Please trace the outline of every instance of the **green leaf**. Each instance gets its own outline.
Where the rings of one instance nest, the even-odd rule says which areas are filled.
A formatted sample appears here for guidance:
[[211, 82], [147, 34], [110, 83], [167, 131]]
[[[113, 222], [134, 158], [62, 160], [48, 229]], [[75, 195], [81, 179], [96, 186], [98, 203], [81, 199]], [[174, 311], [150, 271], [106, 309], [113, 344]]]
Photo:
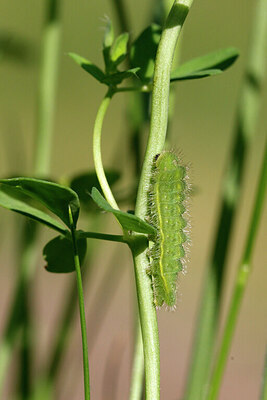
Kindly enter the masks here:
[[217, 69], [208, 69], [210, 70], [205, 70], [193, 72], [189, 74], [178, 74], [180, 73], [175, 74], [175, 76], [174, 78], [171, 74], [171, 82], [177, 81], [180, 80], [188, 80], [199, 79], [211, 76], [217, 75], [222, 73], [224, 71]]
[[[78, 195], [81, 203], [85, 206], [87, 211], [91, 211], [95, 212], [97, 208], [95, 204], [90, 195], [93, 187], [95, 187], [101, 192], [101, 188], [99, 184], [97, 176], [95, 172], [89, 172], [82, 174], [80, 174], [72, 178], [70, 185], [71, 189], [75, 191]], [[108, 182], [111, 187], [119, 180], [120, 176], [120, 172], [110, 170], [105, 172], [106, 176]]]
[[3, 207], [21, 214], [33, 219], [44, 224], [53, 229], [61, 233], [67, 232], [65, 228], [62, 224], [52, 217], [44, 212], [26, 203], [25, 200], [27, 199], [30, 201], [29, 197], [21, 196], [21, 190], [15, 187], [9, 186], [4, 184], [0, 184], [0, 205]]
[[202, 78], [214, 75], [221, 73], [232, 65], [236, 60], [239, 55], [239, 51], [235, 48], [230, 47], [228, 48], [222, 49], [191, 60], [183, 64], [173, 71], [171, 73], [171, 81], [184, 80]]
[[161, 27], [155, 24], [152, 24], [142, 32], [139, 36], [133, 43], [130, 50], [130, 59], [132, 67], [140, 67], [140, 71], [138, 73], [139, 78], [146, 83], [152, 79], [154, 72], [154, 62], [161, 34]]
[[119, 72], [108, 75], [103, 79], [103, 83], [107, 84], [108, 85], [115, 85], [119, 84], [124, 80], [128, 78], [133, 78], [131, 77], [136, 76], [136, 74], [139, 70], [139, 68], [134, 68], [126, 71]]
[[[45, 267], [47, 271], [55, 273], [67, 273], [75, 271], [74, 257], [73, 244], [71, 240], [64, 236], [61, 235], [56, 237], [47, 243], [43, 250], [43, 256], [47, 264]], [[85, 238], [77, 238], [77, 244], [80, 262], [81, 266], [85, 258], [87, 246], [87, 242]]]
[[104, 210], [113, 214], [121, 225], [123, 229], [141, 233], [151, 234], [155, 234], [156, 232], [155, 228], [151, 225], [139, 218], [134, 215], [130, 214], [117, 210], [113, 209], [96, 188], [92, 188], [92, 195], [91, 193], [93, 199], [98, 206]]
[[79, 199], [77, 195], [74, 191], [67, 187], [53, 183], [48, 181], [30, 178], [18, 177], [20, 178], [5, 179], [1, 179], [0, 182], [10, 186], [16, 188], [26, 195], [36, 200], [42, 204], [61, 219], [70, 228], [69, 217], [69, 207], [70, 205], [73, 216], [74, 225], [76, 225], [79, 214], [79, 207], [80, 209]]
[[105, 77], [105, 75], [103, 71], [98, 67], [94, 64], [92, 63], [88, 60], [82, 57], [75, 53], [68, 53], [69, 56], [79, 65], [87, 72], [100, 82], [102, 83]]
[[129, 38], [129, 34], [127, 33], [123, 33], [117, 37], [110, 50], [110, 58], [112, 62], [115, 67], [121, 63], [125, 58], [127, 54], [127, 46]]

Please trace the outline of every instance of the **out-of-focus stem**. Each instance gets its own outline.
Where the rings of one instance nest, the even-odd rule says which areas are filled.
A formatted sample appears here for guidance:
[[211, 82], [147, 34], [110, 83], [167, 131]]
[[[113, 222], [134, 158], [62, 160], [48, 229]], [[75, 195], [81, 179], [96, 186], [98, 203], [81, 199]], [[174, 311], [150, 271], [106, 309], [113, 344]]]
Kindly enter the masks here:
[[126, 11], [123, 0], [112, 0], [114, 7], [116, 11], [117, 16], [119, 23], [121, 32], [130, 32], [128, 18]]
[[[14, 349], [14, 344], [18, 338], [24, 323], [24, 319], [28, 314], [28, 295], [27, 290], [31, 280], [34, 271], [33, 262], [35, 259], [35, 247], [36, 225], [34, 222], [28, 221], [23, 224], [21, 235], [21, 253], [19, 274], [15, 291], [15, 295], [12, 303], [10, 312], [0, 347], [0, 391], [3, 390], [5, 379], [8, 372], [8, 368]], [[28, 381], [29, 377], [27, 377], [27, 381], [24, 382], [24, 390], [27, 391]], [[27, 317], [27, 323], [29, 322]]]
[[37, 135], [36, 140], [35, 163], [34, 171], [37, 176], [42, 176], [46, 177], [49, 173], [52, 145], [53, 126], [54, 124], [55, 106], [56, 92], [58, 76], [59, 55], [59, 51], [61, 28], [59, 10], [60, 0], [48, 0], [47, 16], [43, 32], [39, 84], [37, 116]]
[[261, 393], [260, 400], [267, 400], [267, 353], [266, 351], [265, 359], [264, 372], [263, 370], [262, 382]]
[[[60, 30], [59, 7], [59, 0], [47, 0], [47, 15], [43, 31], [43, 44], [41, 52], [41, 57], [39, 81], [39, 90], [37, 98], [38, 108], [38, 114], [36, 136], [35, 158], [33, 171], [35, 175], [47, 177], [50, 171], [50, 162], [51, 142], [53, 126], [54, 106], [55, 93], [56, 89]], [[0, 345], [0, 391], [1, 393], [8, 370], [8, 365], [12, 356], [14, 344], [20, 329], [22, 326], [22, 362], [30, 359], [30, 343], [32, 339], [30, 324], [30, 318], [28, 304], [29, 289], [34, 272], [33, 266], [35, 261], [35, 248], [37, 237], [37, 229], [35, 224], [31, 234], [26, 233], [32, 223], [26, 221], [23, 230], [23, 234], [21, 241], [23, 245], [18, 272], [18, 278], [10, 313], [3, 339]], [[22, 397], [26, 398], [29, 393], [29, 370], [23, 365], [22, 386]]]
[[210, 389], [206, 400], [216, 400], [218, 395], [230, 348], [236, 324], [245, 290], [247, 286], [249, 276], [251, 272], [251, 264], [252, 254], [256, 239], [265, 199], [267, 182], [267, 142], [263, 159], [261, 172], [251, 220], [243, 255], [240, 264], [236, 279], [231, 301], [226, 321], [222, 339], [217, 358], [216, 357], [214, 370], [211, 378]]

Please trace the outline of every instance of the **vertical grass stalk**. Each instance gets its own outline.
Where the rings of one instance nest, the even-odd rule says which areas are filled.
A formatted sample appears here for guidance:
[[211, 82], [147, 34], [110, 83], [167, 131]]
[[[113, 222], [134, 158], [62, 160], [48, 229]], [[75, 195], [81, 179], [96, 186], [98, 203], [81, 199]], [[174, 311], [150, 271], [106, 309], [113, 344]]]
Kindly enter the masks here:
[[126, 11], [123, 0], [112, 0], [114, 7], [116, 11], [117, 16], [119, 23], [121, 32], [130, 32], [127, 14]]
[[[152, 97], [152, 106], [150, 132], [143, 166], [138, 190], [136, 206], [136, 215], [143, 219], [147, 216], [147, 193], [150, 181], [153, 158], [163, 150], [166, 135], [168, 116], [168, 109], [170, 78], [170, 72], [176, 43], [182, 27], [192, 2], [191, 0], [175, 1], [167, 19], [166, 24], [163, 30], [156, 57]], [[148, 267], [148, 261], [145, 252], [138, 254], [134, 253], [136, 284], [144, 351], [145, 379], [146, 400], [156, 400], [160, 398], [160, 372], [159, 343], [156, 310], [153, 301], [153, 295], [151, 285], [151, 281], [146, 271]]]
[[35, 160], [35, 164], [34, 171], [37, 176], [42, 176], [46, 177], [49, 173], [51, 155], [53, 127], [54, 123], [55, 107], [56, 92], [58, 76], [59, 54], [59, 50], [61, 29], [60, 17], [59, 12], [60, 0], [47, 0], [48, 7], [47, 10], [47, 15], [42, 40], [42, 48], [40, 66], [40, 70], [37, 116], [37, 130]]
[[249, 229], [243, 254], [238, 271], [227, 317], [220, 347], [215, 363], [214, 371], [211, 378], [210, 390], [206, 400], [216, 400], [218, 395], [229, 352], [241, 305], [241, 304], [251, 271], [251, 264], [252, 254], [256, 239], [261, 215], [263, 210], [267, 184], [267, 144], [266, 142], [265, 150], [259, 182]]
[[[34, 174], [39, 176], [42, 175], [47, 177], [49, 173], [51, 140], [53, 123], [55, 93], [57, 80], [57, 72], [59, 45], [60, 28], [59, 9], [59, 0], [47, 0], [47, 16], [42, 36], [43, 44], [41, 52], [41, 57], [39, 83], [39, 90], [37, 98], [38, 108], [38, 117], [36, 135], [36, 144], [34, 168]], [[24, 344], [30, 343], [27, 338], [29, 334], [29, 320], [28, 310], [21, 311], [23, 306], [27, 305], [28, 301], [27, 299], [31, 280], [34, 272], [35, 250], [34, 252], [37, 236], [37, 231], [35, 226], [33, 235], [24, 234], [29, 225], [28, 221], [24, 224], [23, 231], [23, 236], [20, 240], [24, 247], [22, 251], [16, 288], [8, 320], [3, 339], [0, 345], [0, 392], [2, 391], [4, 383], [8, 370], [8, 365], [12, 356], [15, 341], [18, 337], [19, 328], [23, 327], [22, 337], [25, 339]], [[28, 346], [24, 347], [23, 354], [24, 359], [30, 358], [26, 353]], [[24, 318], [18, 317], [18, 314], [26, 316]], [[24, 371], [24, 375], [23, 382], [26, 378]], [[24, 300], [21, 300], [24, 292]]]
[[[24, 325], [24, 319], [28, 314], [28, 288], [34, 271], [33, 262], [35, 259], [35, 247], [36, 225], [34, 222], [28, 221], [22, 225], [22, 232], [20, 232], [21, 248], [21, 256], [19, 262], [19, 274], [16, 286], [15, 293], [8, 319], [4, 332], [0, 347], [0, 393], [3, 390], [6, 377], [8, 373], [8, 368], [14, 349], [14, 345], [17, 339], [21, 337], [21, 329], [22, 327], [28, 330]], [[24, 390], [28, 390], [25, 385], [29, 386], [29, 377], [27, 374], [27, 379], [24, 375], [25, 380], [24, 385]]]
[[262, 382], [261, 393], [260, 400], [267, 400], [267, 353], [266, 351], [265, 359], [264, 372], [263, 370]]
[[222, 201], [218, 226], [211, 258], [208, 264], [208, 269], [202, 297], [196, 331], [195, 343], [193, 347], [191, 366], [187, 386], [186, 400], [197, 400], [204, 399], [210, 373], [216, 332], [219, 318], [219, 312], [222, 294], [222, 286], [225, 273], [225, 264], [231, 237], [231, 233], [238, 205], [246, 157], [251, 142], [255, 134], [261, 97], [261, 91], [265, 77], [267, 34], [267, 2], [263, 0], [258, 0], [252, 33], [249, 57], [246, 69], [238, 106], [234, 142], [230, 158], [227, 164], [227, 168], [223, 186]]

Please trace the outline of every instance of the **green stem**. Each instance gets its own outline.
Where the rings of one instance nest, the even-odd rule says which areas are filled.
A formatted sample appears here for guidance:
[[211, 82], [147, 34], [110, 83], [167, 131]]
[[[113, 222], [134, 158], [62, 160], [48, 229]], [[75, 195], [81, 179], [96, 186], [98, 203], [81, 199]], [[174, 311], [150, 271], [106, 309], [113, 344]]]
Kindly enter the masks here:
[[195, 343], [193, 348], [191, 365], [187, 387], [186, 400], [197, 400], [206, 399], [205, 392], [210, 373], [216, 332], [220, 313], [218, 312], [221, 302], [223, 281], [224, 281], [226, 259], [231, 238], [231, 234], [235, 216], [238, 206], [246, 158], [249, 147], [255, 133], [261, 96], [260, 95], [264, 80], [266, 60], [265, 54], [267, 35], [267, 4], [265, 0], [259, 0], [257, 7], [251, 41], [251, 47], [238, 107], [234, 141], [230, 158], [227, 163], [227, 168], [224, 181], [220, 215], [211, 258], [208, 264], [208, 269], [201, 302], [195, 337]]
[[[141, 149], [140, 140], [142, 133], [142, 128], [146, 122], [146, 106], [147, 104], [144, 100], [144, 95], [141, 93], [150, 93], [153, 88], [148, 85], [141, 86], [137, 86], [117, 88], [116, 92], [134, 92], [130, 106], [128, 105], [128, 118], [130, 125], [130, 141], [131, 153], [134, 148], [135, 177], [137, 181], [141, 171]], [[136, 330], [134, 352], [133, 359], [130, 391], [129, 400], [140, 400], [142, 396], [144, 376], [144, 357], [142, 336], [139, 317], [137, 309], [136, 318]], [[129, 25], [128, 25], [125, 11], [122, 0], [113, 0], [120, 25], [120, 30], [123, 32], [130, 32]], [[137, 188], [135, 187], [135, 193]]]
[[140, 400], [142, 397], [143, 388], [144, 374], [144, 355], [143, 346], [142, 335], [138, 313], [137, 312], [136, 325], [136, 332], [135, 343], [134, 356], [132, 366], [132, 372], [130, 392], [129, 400]]
[[107, 234], [92, 232], [81, 232], [80, 235], [82, 237], [96, 239], [111, 241], [116, 242], [123, 243], [127, 244], [127, 241], [126, 241], [124, 236], [120, 235], [115, 235]]
[[61, 29], [59, 15], [59, 0], [48, 0], [48, 8], [47, 17], [43, 33], [42, 43], [41, 64], [40, 69], [41, 67], [39, 82], [38, 107], [37, 114], [37, 137], [35, 157], [35, 174], [38, 176], [47, 176], [49, 172], [52, 144], [52, 138], [54, 121], [55, 107], [56, 90], [58, 74], [59, 54], [59, 49]]
[[[21, 246], [22, 250], [19, 265], [19, 274], [15, 294], [6, 326], [0, 346], [0, 393], [2, 392], [6, 376], [8, 372], [8, 366], [14, 350], [14, 345], [18, 337], [21, 327], [25, 330], [27, 326], [24, 326], [24, 319], [27, 314], [28, 317], [28, 293], [30, 284], [34, 270], [34, 263], [36, 254], [35, 250], [36, 244], [36, 231], [37, 225], [31, 221], [27, 221], [22, 227], [21, 238]], [[30, 379], [28, 375], [27, 380]], [[27, 317], [27, 322], [29, 322]]]
[[[76, 314], [77, 286], [76, 281], [72, 281], [65, 295], [66, 299], [63, 312], [61, 310], [57, 329], [55, 329], [55, 334], [51, 346], [51, 351], [48, 359], [43, 371], [40, 371], [38, 379], [36, 380], [33, 394], [30, 400], [52, 400], [55, 390], [55, 384], [64, 356], [65, 350], [70, 339], [73, 321]], [[85, 264], [82, 270], [82, 278], [84, 282], [87, 277], [86, 283], [90, 282], [91, 272], [92, 272], [91, 261], [93, 253], [96, 249], [96, 244], [90, 240], [87, 247], [87, 252]], [[100, 222], [95, 217], [92, 227], [94, 229], [98, 228]], [[91, 334], [90, 336], [90, 345], [91, 343]]]
[[241, 304], [251, 271], [251, 262], [252, 254], [256, 239], [261, 215], [263, 210], [264, 201], [266, 193], [267, 181], [267, 144], [266, 144], [261, 173], [259, 182], [253, 211], [244, 251], [238, 272], [228, 314], [226, 320], [225, 327], [217, 358], [215, 364], [214, 371], [211, 378], [210, 390], [206, 400], [213, 400], [217, 399], [230, 348]]
[[81, 329], [82, 339], [83, 361], [84, 377], [84, 396], [85, 400], [90, 400], [90, 387], [89, 370], [88, 349], [87, 338], [86, 323], [84, 302], [84, 298], [82, 280], [81, 270], [76, 238], [76, 231], [73, 223], [73, 219], [71, 209], [69, 206], [69, 217], [71, 228], [71, 232], [73, 244], [74, 256], [74, 260], [76, 272], [78, 293], [79, 304], [80, 318]]
[[175, 48], [181, 29], [193, 0], [176, 0], [170, 12], [163, 30], [156, 57], [155, 66], [153, 86], [150, 132], [143, 166], [141, 176], [137, 197], [137, 211], [139, 217], [144, 218], [147, 214], [147, 194], [150, 182], [152, 163], [155, 156], [163, 150], [166, 136], [168, 117], [168, 109], [170, 85], [170, 74]]
[[107, 110], [114, 92], [115, 91], [110, 87], [100, 106], [98, 110], [96, 118], [94, 127], [93, 140], [93, 151], [94, 163], [97, 176], [101, 187], [106, 199], [113, 208], [118, 209], [119, 208], [115, 200], [107, 180], [105, 174], [102, 161], [101, 150], [101, 138], [103, 121]]
[[160, 397], [160, 365], [159, 344], [157, 320], [156, 309], [153, 302], [153, 294], [151, 286], [151, 281], [146, 271], [147, 271], [148, 266], [146, 253], [143, 253], [136, 256], [134, 254], [135, 274], [137, 295], [139, 310], [144, 352], [145, 377], [146, 395], [146, 400], [158, 400]]
[[[155, 155], [161, 152], [163, 148], [166, 135], [168, 116], [168, 105], [171, 67], [176, 43], [182, 27], [192, 2], [191, 0], [175, 1], [167, 19], [165, 27], [162, 34], [157, 53], [155, 65], [152, 99], [152, 107], [150, 132], [138, 190], [136, 208], [136, 215], [143, 219], [148, 215], [147, 210], [147, 201], [148, 189], [150, 181], [152, 164]], [[156, 311], [153, 300], [153, 294], [151, 284], [151, 280], [146, 271], [149, 267], [147, 257], [145, 252], [136, 255], [133, 248], [137, 294], [144, 350], [144, 354], [146, 397], [147, 400], [156, 400], [160, 398], [160, 366], [159, 343]]]
[[[53, 126], [54, 102], [57, 78], [57, 72], [59, 48], [60, 25], [59, 14], [59, 0], [47, 0], [47, 16], [44, 27], [42, 37], [43, 44], [41, 52], [40, 72], [39, 81], [39, 90], [37, 98], [38, 108], [38, 116], [37, 123], [34, 174], [39, 176], [42, 175], [46, 177], [49, 173], [52, 130]], [[30, 342], [29, 335], [31, 335], [29, 309], [27, 307], [31, 281], [34, 273], [35, 249], [37, 237], [37, 231], [34, 224], [33, 234], [28, 234], [30, 221], [26, 221], [23, 228], [23, 236], [21, 240], [24, 246], [21, 255], [17, 284], [10, 314], [3, 339], [0, 346], [0, 393], [2, 390], [5, 378], [8, 371], [8, 365], [12, 356], [15, 342], [17, 338], [20, 329], [22, 326], [23, 352], [23, 356], [24, 360], [29, 360], [30, 354]], [[24, 366], [22, 372], [22, 396], [28, 396], [29, 386], [26, 381], [29, 381], [29, 369]]]
[[112, 0], [114, 5], [114, 7], [116, 10], [117, 15], [120, 27], [121, 32], [130, 32], [128, 20], [125, 7], [124, 8], [124, 4], [123, 0]]
[[267, 353], [266, 351], [265, 359], [264, 372], [263, 370], [262, 384], [260, 400], [267, 400]]

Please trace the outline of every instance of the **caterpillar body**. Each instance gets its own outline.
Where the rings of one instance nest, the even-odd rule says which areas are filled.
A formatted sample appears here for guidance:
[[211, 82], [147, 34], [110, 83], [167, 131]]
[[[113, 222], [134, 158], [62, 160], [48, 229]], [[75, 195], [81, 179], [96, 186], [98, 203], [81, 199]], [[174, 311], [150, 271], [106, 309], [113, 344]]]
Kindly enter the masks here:
[[151, 276], [154, 295], [154, 302], [157, 307], [161, 307], [164, 303], [170, 307], [174, 307], [176, 303], [176, 290], [178, 273], [183, 269], [183, 259], [185, 255], [184, 244], [188, 238], [185, 229], [187, 222], [183, 215], [185, 211], [185, 200], [187, 191], [186, 176], [186, 167], [182, 166], [178, 158], [173, 152], [166, 151], [161, 154], [156, 156], [154, 162], [152, 170], [151, 188], [149, 198], [149, 217], [150, 221], [157, 231], [150, 253], [151, 262], [149, 272]]

